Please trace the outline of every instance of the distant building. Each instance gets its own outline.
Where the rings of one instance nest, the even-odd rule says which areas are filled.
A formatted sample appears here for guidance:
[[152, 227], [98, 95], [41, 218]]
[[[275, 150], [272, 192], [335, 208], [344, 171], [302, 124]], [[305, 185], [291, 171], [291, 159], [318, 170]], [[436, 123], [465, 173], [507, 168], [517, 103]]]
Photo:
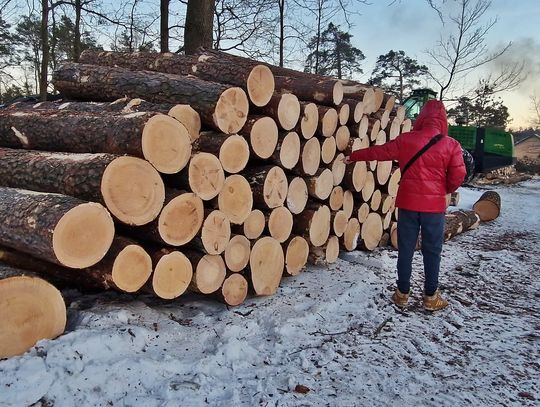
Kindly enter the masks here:
[[515, 147], [514, 149], [517, 160], [522, 161], [540, 161], [540, 134], [534, 133], [521, 138], [515, 142]]

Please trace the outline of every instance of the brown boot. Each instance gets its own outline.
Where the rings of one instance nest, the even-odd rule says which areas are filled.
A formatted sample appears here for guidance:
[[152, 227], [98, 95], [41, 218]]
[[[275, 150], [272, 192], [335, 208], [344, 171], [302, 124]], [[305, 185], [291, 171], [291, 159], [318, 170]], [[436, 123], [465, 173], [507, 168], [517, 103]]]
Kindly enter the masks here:
[[409, 294], [405, 294], [400, 292], [401, 291], [397, 288], [396, 288], [394, 293], [392, 296], [392, 302], [399, 307], [402, 308], [406, 307], [408, 304]]
[[442, 298], [439, 291], [438, 290], [431, 296], [424, 295], [424, 297], [423, 301], [425, 309], [429, 311], [435, 311], [443, 309], [448, 306], [448, 301]]

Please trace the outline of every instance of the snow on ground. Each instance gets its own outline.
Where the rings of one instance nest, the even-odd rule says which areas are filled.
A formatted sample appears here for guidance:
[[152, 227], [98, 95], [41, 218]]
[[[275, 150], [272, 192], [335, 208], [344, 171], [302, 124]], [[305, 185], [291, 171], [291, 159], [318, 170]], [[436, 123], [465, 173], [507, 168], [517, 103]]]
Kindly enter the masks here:
[[[297, 277], [284, 279], [276, 296], [249, 299], [242, 305], [232, 309], [212, 300], [191, 296], [172, 302], [161, 302], [146, 296], [133, 297], [112, 293], [85, 296], [75, 291], [64, 292], [69, 305], [67, 332], [55, 341], [43, 341], [24, 355], [0, 361], [0, 406], [413, 406], [489, 406], [538, 405], [540, 397], [540, 247], [540, 179], [514, 186], [494, 187], [502, 196], [502, 214], [497, 220], [454, 238], [445, 245], [442, 264], [441, 287], [451, 304], [447, 310], [431, 314], [421, 308], [421, 255], [416, 254], [412, 307], [402, 312], [389, 303], [395, 277], [396, 251], [384, 248], [371, 253], [346, 253], [330, 268], [312, 267]], [[460, 207], [469, 209], [484, 190], [462, 187]]]

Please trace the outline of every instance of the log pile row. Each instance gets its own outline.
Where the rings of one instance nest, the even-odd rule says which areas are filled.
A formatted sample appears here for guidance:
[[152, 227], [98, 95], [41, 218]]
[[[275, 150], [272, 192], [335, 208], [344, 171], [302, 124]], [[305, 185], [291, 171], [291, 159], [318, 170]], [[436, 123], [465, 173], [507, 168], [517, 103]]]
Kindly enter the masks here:
[[19, 268], [30, 269], [84, 287], [150, 293], [165, 299], [174, 299], [188, 291], [215, 296], [230, 305], [242, 304], [250, 289], [255, 296], [275, 294], [283, 275], [298, 275], [308, 263], [333, 263], [341, 250], [371, 250], [388, 242], [397, 217], [394, 203], [401, 174], [395, 162], [359, 162], [346, 167], [342, 160], [354, 149], [387, 142], [412, 127], [402, 108], [382, 90], [351, 81], [343, 81], [278, 67], [221, 52], [201, 49], [196, 56], [147, 53], [84, 52], [79, 63], [66, 63], [55, 71], [52, 82], [66, 101], [13, 105], [0, 112], [0, 242], [3, 262]]

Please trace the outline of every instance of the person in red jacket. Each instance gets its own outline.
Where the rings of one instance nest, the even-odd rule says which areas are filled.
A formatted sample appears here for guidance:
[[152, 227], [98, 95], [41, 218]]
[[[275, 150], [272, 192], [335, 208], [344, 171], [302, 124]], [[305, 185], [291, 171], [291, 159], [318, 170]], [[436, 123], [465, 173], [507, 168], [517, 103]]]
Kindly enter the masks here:
[[[398, 238], [397, 287], [392, 297], [393, 302], [400, 307], [407, 306], [410, 290], [410, 280], [412, 269], [412, 260], [420, 229], [422, 234], [421, 249], [423, 257], [425, 278], [424, 287], [424, 308], [433, 311], [445, 308], [449, 303], [441, 297], [438, 288], [438, 280], [445, 222], [446, 194], [454, 192], [463, 182], [466, 174], [460, 143], [448, 136], [447, 114], [443, 103], [437, 100], [430, 100], [424, 106], [414, 124], [413, 131], [401, 134], [394, 140], [384, 144], [354, 151], [349, 157], [345, 157], [344, 162], [348, 164], [355, 161], [380, 161], [397, 160], [402, 173], [396, 200], [398, 211]], [[429, 143], [430, 147], [408, 166], [410, 160]]]

